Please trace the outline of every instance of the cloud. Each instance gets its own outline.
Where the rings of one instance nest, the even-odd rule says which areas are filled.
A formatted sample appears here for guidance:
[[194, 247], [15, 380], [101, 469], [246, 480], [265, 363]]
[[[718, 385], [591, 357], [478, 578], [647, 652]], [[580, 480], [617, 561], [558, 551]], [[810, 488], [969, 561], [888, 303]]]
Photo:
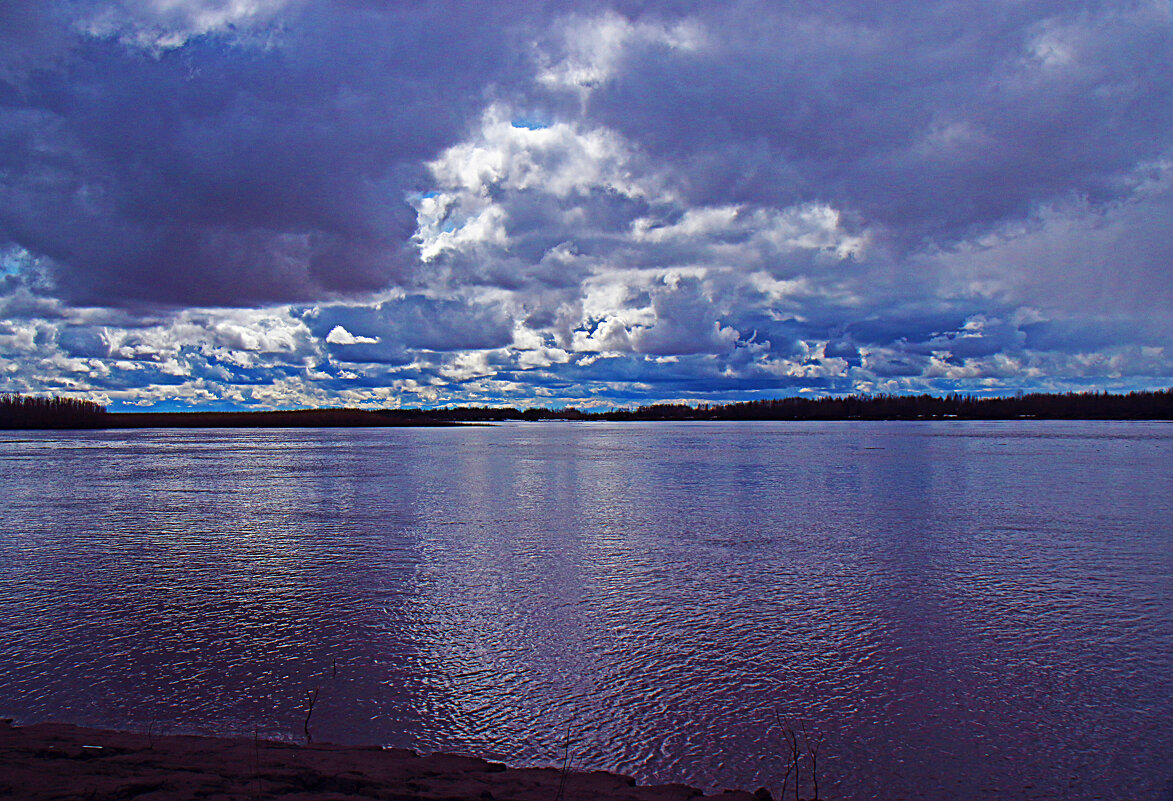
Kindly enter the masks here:
[[495, 402], [600, 404], [661, 398], [730, 399], [802, 391], [926, 391], [1159, 386], [1169, 381], [1173, 283], [1167, 221], [1173, 213], [1173, 32], [1167, 3], [1038, 0], [983, 3], [780, 3], [428, 4], [267, 0], [61, 2], [0, 7], [0, 389], [87, 392], [122, 403], [290, 404]]
[[491, 349], [508, 346], [513, 341], [513, 322], [498, 309], [487, 305], [447, 299], [436, 300], [418, 294], [389, 300], [373, 305], [350, 306], [338, 305], [316, 307], [303, 312], [302, 318], [314, 334], [335, 347], [329, 350], [339, 361], [404, 363], [412, 361], [412, 351], [450, 352]]
[[1173, 314], [1173, 283], [1168, 266], [1173, 263], [1173, 243], [1163, 233], [1173, 215], [1173, 160], [1141, 165], [1127, 180], [1131, 191], [1121, 200], [1097, 205], [1082, 197], [1069, 198], [1039, 207], [1033, 214], [992, 230], [989, 234], [946, 251], [927, 253], [916, 266], [947, 272], [951, 291], [990, 295], [1062, 315], [1080, 312], [1104, 319], [1126, 318], [1145, 329], [1167, 331], [1166, 324]]
[[380, 341], [378, 337], [355, 336], [340, 325], [336, 325], [330, 331], [325, 339], [326, 343], [331, 344], [343, 345], [366, 344], [376, 344]]
[[[24, 76], [31, 84], [1, 109], [0, 237], [46, 260], [60, 296], [79, 304], [233, 305], [312, 300], [374, 291], [409, 279], [416, 260], [409, 243], [415, 227], [407, 197], [424, 175], [423, 163], [462, 135], [466, 121], [483, 113], [483, 81], [506, 80], [518, 66], [510, 36], [471, 36], [484, 19], [469, 11], [387, 6], [381, 11], [354, 5], [144, 3], [128, 18], [176, 19], [188, 38], [152, 57], [92, 30], [77, 35], [72, 56], [55, 69]], [[238, 41], [226, 26], [262, 16], [286, 25], [262, 46]]]
[[627, 51], [635, 46], [694, 52], [705, 45], [705, 30], [689, 19], [672, 22], [660, 21], [633, 21], [614, 11], [605, 11], [598, 16], [572, 15], [556, 27], [562, 37], [552, 42], [554, 52], [543, 56], [538, 80], [550, 88], [576, 90], [584, 101], [594, 89], [615, 78]]
[[1171, 38], [1168, 6], [1162, 3], [990, 3], [948, 11], [949, 3], [896, 2], [871, 12], [848, 2], [789, 5], [745, 2], [710, 6], [696, 16], [706, 33], [706, 47], [690, 51], [632, 43], [607, 83], [593, 91], [587, 105], [590, 118], [615, 129], [660, 160], [680, 166], [692, 202], [730, 201], [789, 206], [816, 197], [884, 226], [907, 247], [928, 236], [954, 240], [1029, 211], [1032, 205], [1074, 192], [1101, 200], [1121, 196], [1117, 180], [1143, 159], [1157, 157], [1169, 149]]
[[77, 29], [94, 38], [115, 38], [122, 43], [157, 54], [163, 51], [182, 47], [193, 37], [230, 32], [236, 34], [269, 24], [284, 11], [300, 4], [302, 0], [116, 0], [101, 4], [82, 16], [76, 24]]

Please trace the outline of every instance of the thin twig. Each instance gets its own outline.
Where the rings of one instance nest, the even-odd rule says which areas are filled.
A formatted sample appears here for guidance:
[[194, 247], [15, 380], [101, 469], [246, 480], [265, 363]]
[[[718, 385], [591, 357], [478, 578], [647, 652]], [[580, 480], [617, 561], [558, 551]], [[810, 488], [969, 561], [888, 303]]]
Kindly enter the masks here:
[[569, 772], [570, 759], [569, 755], [572, 726], [572, 722], [568, 722], [566, 739], [564, 745], [564, 757], [561, 772], [558, 790], [554, 801], [563, 801]]
[[795, 801], [800, 801], [799, 793], [800, 789], [800, 764], [801, 750], [798, 745], [798, 739], [796, 734], [793, 729], [787, 728], [786, 733], [790, 745], [792, 761], [792, 766], [795, 778], [794, 795]]
[[783, 777], [782, 786], [779, 795], [779, 801], [784, 801], [790, 777], [794, 772], [796, 784], [796, 799], [798, 790], [798, 777], [796, 772], [798, 763], [795, 753], [796, 743], [793, 730], [783, 724], [780, 715], [777, 710], [774, 710], [774, 715], [778, 726], [782, 733], [783, 740], [787, 742], [791, 749], [792, 759], [786, 766], [786, 771]]
[[806, 748], [810, 755], [813, 790], [814, 794], [810, 801], [820, 801], [819, 792], [818, 769], [817, 762], [819, 750], [823, 743], [825, 738], [821, 733], [817, 734], [816, 738], [813, 742], [808, 734], [804, 722], [800, 721], [800, 723]]
[[782, 730], [784, 740], [789, 747], [791, 760], [784, 778], [784, 783], [780, 801], [784, 797], [786, 786], [789, 776], [793, 773], [795, 781], [794, 792], [795, 801], [800, 801], [799, 795], [801, 783], [800, 778], [800, 766], [801, 750], [798, 744], [797, 734], [791, 727], [783, 725], [779, 715], [775, 712], [778, 724]]
[[316, 702], [320, 688], [315, 688], [314, 690], [307, 692], [308, 703], [306, 715], [303, 728], [307, 744], [312, 742], [310, 727], [310, 722], [315, 702]]

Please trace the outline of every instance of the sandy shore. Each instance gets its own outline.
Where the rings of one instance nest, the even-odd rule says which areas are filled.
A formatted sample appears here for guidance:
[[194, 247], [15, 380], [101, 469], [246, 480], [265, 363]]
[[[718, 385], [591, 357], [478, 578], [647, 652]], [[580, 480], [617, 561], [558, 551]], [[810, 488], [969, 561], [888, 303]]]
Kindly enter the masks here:
[[766, 795], [729, 791], [710, 797], [687, 785], [638, 786], [628, 777], [602, 772], [563, 774], [555, 768], [514, 769], [480, 759], [440, 754], [421, 756], [409, 750], [318, 745], [300, 745], [247, 738], [218, 738], [194, 736], [158, 736], [91, 729], [55, 723], [18, 727], [0, 721], [0, 798], [39, 801], [77, 799], [81, 801], [182, 801], [193, 799], [216, 801], [268, 799], [330, 801], [381, 799], [404, 801], [450, 799], [538, 801], [613, 799], [620, 801], [678, 801], [718, 797], [724, 801], [760, 801]]

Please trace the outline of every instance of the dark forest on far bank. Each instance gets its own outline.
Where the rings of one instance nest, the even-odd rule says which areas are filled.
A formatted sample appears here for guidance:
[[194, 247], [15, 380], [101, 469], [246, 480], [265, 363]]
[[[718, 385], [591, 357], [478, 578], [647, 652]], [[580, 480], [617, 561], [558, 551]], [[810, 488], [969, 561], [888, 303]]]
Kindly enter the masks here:
[[969, 420], [1060, 419], [1083, 420], [1173, 420], [1173, 389], [1112, 394], [1104, 392], [1051, 394], [1035, 393], [1003, 397], [861, 394], [815, 398], [794, 397], [723, 404], [658, 404], [602, 411], [585, 411], [570, 407], [560, 409], [463, 406], [437, 409], [309, 409], [281, 411], [202, 412], [110, 412], [94, 401], [56, 397], [36, 397], [13, 394], [0, 395], [0, 429], [228, 428], [433, 426], [514, 421], [602, 421], [759, 420], [792, 421], [958, 419]]

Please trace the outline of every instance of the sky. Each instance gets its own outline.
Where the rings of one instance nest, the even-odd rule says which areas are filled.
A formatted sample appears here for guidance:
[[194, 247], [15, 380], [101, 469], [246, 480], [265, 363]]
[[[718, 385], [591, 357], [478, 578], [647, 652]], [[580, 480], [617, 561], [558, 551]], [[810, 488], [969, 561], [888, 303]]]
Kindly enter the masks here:
[[725, 402], [803, 394], [1127, 390], [1173, 386], [1173, 28], [1169, 0], [886, 0], [491, 2], [360, 0], [6, 0], [0, 4], [0, 391], [91, 397], [115, 409], [405, 407], [469, 404], [602, 408], [670, 400]]

